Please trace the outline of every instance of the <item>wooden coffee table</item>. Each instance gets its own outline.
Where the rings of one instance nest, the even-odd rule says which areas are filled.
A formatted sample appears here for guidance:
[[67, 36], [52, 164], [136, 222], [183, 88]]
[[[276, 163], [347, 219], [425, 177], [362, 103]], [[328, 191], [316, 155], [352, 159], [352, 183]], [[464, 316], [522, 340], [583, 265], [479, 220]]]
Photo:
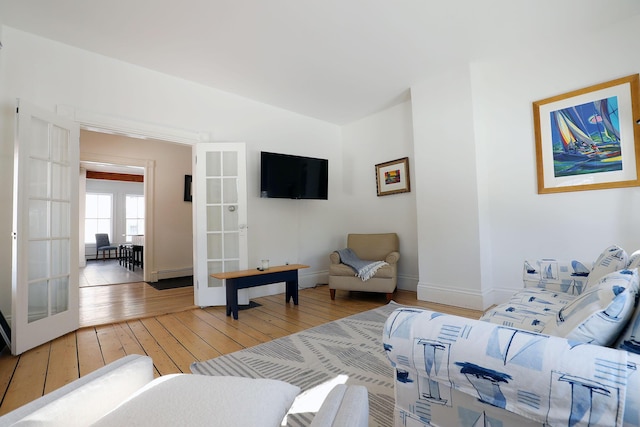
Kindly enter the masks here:
[[285, 303], [288, 303], [290, 299], [293, 299], [294, 305], [298, 305], [298, 269], [309, 268], [309, 265], [295, 264], [291, 264], [271, 267], [265, 270], [252, 269], [211, 274], [212, 277], [226, 281], [226, 312], [227, 316], [232, 314], [234, 319], [238, 319], [238, 290], [253, 287], [282, 282], [286, 283]]

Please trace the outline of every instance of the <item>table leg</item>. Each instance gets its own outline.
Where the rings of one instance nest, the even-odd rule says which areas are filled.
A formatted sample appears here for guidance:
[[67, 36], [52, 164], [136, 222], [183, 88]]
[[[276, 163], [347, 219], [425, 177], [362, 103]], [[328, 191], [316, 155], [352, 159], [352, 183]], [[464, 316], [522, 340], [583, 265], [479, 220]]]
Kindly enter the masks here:
[[234, 319], [237, 320], [238, 318], [238, 294], [234, 279], [226, 279], [226, 315], [228, 316], [232, 314]]
[[295, 280], [287, 281], [286, 284], [286, 289], [285, 302], [288, 303], [290, 299], [293, 299], [294, 305], [298, 305], [298, 282], [297, 277]]

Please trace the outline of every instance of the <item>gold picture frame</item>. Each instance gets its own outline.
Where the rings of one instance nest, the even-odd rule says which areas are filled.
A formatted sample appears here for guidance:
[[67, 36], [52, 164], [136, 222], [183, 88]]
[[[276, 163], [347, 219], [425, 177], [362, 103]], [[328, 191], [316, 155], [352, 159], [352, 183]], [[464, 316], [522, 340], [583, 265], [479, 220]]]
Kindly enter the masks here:
[[640, 133], [636, 129], [636, 121], [640, 118], [639, 99], [639, 73], [541, 100], [533, 103], [538, 189], [539, 194], [640, 186]]
[[375, 165], [376, 175], [377, 196], [383, 196], [407, 192], [410, 192], [410, 184], [409, 161], [408, 157], [404, 157], [399, 159]]

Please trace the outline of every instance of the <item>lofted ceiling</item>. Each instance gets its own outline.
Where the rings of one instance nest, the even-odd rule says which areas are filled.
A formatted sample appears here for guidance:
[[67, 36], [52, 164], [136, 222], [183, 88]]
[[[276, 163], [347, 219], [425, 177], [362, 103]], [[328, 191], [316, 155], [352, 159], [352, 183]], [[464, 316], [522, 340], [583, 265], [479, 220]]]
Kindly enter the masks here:
[[182, 78], [311, 117], [340, 125], [347, 124], [407, 99], [410, 87], [450, 64], [477, 60], [535, 49], [570, 46], [579, 53], [581, 39], [640, 12], [640, 0], [271, 0], [111, 0], [102, 2], [82, 0], [0, 0], [0, 23], [21, 30], [143, 67]]

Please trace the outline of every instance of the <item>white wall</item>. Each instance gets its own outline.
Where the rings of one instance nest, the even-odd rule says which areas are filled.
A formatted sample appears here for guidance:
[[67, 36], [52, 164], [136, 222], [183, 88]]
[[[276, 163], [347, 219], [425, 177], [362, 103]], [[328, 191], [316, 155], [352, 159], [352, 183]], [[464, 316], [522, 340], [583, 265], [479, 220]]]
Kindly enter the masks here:
[[475, 142], [473, 130], [473, 112], [471, 98], [470, 70], [467, 64], [461, 64], [430, 77], [411, 89], [416, 163], [418, 225], [419, 271], [418, 299], [428, 300], [470, 307], [482, 305], [480, 257], [479, 213]]
[[417, 192], [420, 272], [419, 295], [426, 299], [483, 309], [504, 299], [522, 286], [522, 263], [525, 258], [555, 257], [594, 260], [605, 247], [615, 242], [631, 252], [640, 248], [640, 232], [635, 213], [640, 212], [640, 188], [602, 190], [541, 195], [537, 194], [535, 150], [532, 102], [562, 93], [636, 73], [640, 70], [640, 57], [637, 53], [637, 41], [640, 37], [640, 18], [634, 17], [598, 31], [595, 27], [592, 38], [583, 38], [571, 44], [571, 52], [551, 45], [543, 51], [518, 52], [502, 58], [453, 67], [438, 76], [434, 75], [412, 88], [416, 164], [420, 165], [417, 174]]
[[[369, 233], [396, 232], [399, 237], [401, 257], [398, 266], [398, 288], [416, 290], [418, 279], [418, 260], [416, 224], [416, 166], [413, 154], [413, 138], [411, 102], [407, 101], [403, 103], [343, 127], [342, 131], [343, 153], [343, 176], [342, 189], [344, 198], [343, 202], [346, 209], [342, 226], [344, 234], [336, 244], [336, 249], [346, 246], [346, 233]], [[375, 165], [404, 157], [409, 157], [410, 182], [411, 192], [378, 197], [376, 189]]]
[[640, 229], [637, 218], [640, 207], [640, 188], [613, 189], [538, 195], [537, 188], [532, 102], [639, 72], [640, 66], [637, 43], [640, 38], [640, 16], [594, 31], [591, 38], [580, 39], [569, 61], [565, 50], [549, 49], [543, 52], [528, 52], [505, 60], [473, 64], [473, 88], [474, 110], [479, 161], [486, 173], [481, 182], [488, 190], [486, 203], [489, 209], [491, 235], [490, 248], [493, 258], [491, 275], [498, 300], [502, 300], [521, 284], [522, 259], [528, 258], [554, 257], [593, 260], [610, 244], [619, 244], [630, 253], [640, 248]]
[[[304, 263], [312, 267], [301, 274], [301, 284], [312, 284], [322, 280], [328, 268], [328, 252], [338, 237], [341, 217], [339, 198], [342, 169], [340, 135], [339, 127], [223, 92], [117, 61], [41, 38], [4, 26], [2, 30], [3, 48], [0, 52], [0, 175], [6, 183], [12, 182], [13, 158], [13, 123], [16, 97], [22, 98], [54, 112], [57, 105], [67, 105], [86, 111], [170, 127], [210, 133], [215, 141], [242, 141], [247, 143], [248, 163], [249, 223], [249, 264], [257, 264], [258, 260], [267, 257], [275, 264], [285, 260]], [[329, 201], [280, 201], [259, 198], [259, 150], [274, 151], [328, 158], [330, 171]], [[0, 309], [6, 313], [10, 312], [11, 290], [11, 240], [6, 237], [0, 241]], [[5, 202], [0, 209], [0, 235], [11, 236], [11, 205]], [[7, 201], [12, 199], [12, 187], [6, 185], [0, 188], [0, 199]]]

